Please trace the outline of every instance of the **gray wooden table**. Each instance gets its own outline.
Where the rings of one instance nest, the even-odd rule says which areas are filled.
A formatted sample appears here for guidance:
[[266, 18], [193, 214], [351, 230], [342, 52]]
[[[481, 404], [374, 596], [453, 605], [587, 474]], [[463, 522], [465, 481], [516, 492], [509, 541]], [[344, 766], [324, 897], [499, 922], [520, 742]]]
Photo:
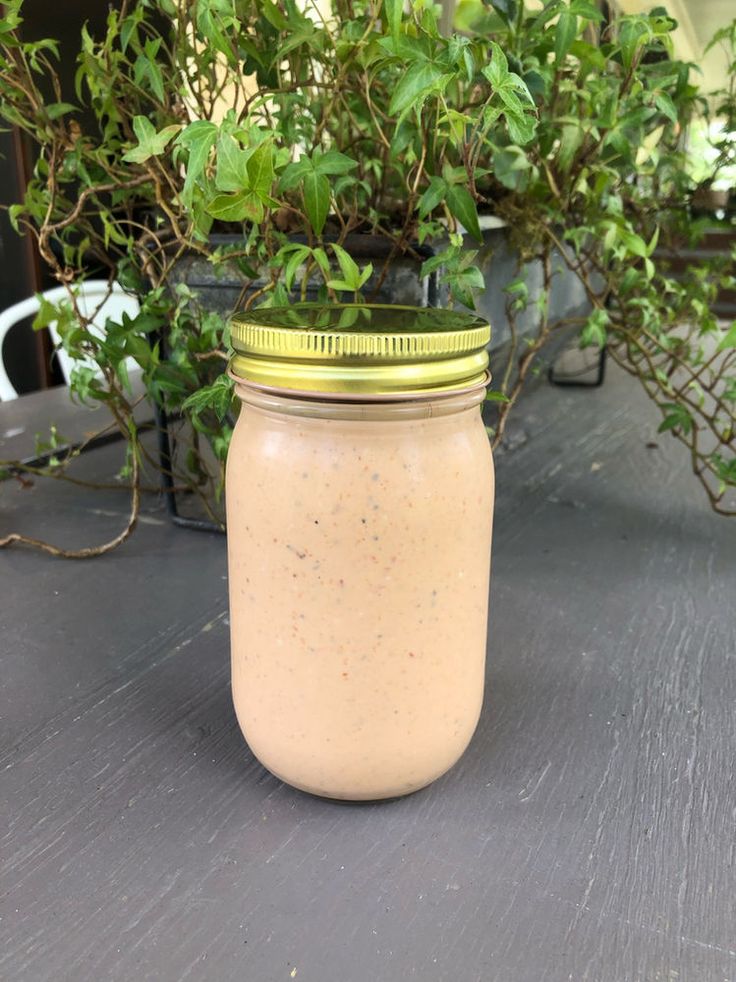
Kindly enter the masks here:
[[[711, 515], [674, 440], [656, 437], [657, 417], [633, 382], [615, 373], [600, 391], [538, 389], [519, 410], [515, 450], [499, 459], [487, 698], [477, 735], [461, 763], [430, 789], [391, 804], [345, 805], [315, 799], [282, 785], [253, 760], [238, 731], [229, 695], [225, 541], [220, 537], [173, 529], [155, 497], [146, 503], [140, 530], [116, 554], [84, 563], [58, 561], [20, 550], [0, 552], [1, 663], [0, 776], [0, 978], [12, 982], [190, 979], [218, 982], [482, 982], [723, 982], [736, 980], [736, 703], [736, 523]], [[104, 541], [125, 522], [125, 496], [39, 482], [29, 490], [12, 481], [0, 486], [0, 531], [20, 530], [72, 546]], [[0, 436], [22, 420], [30, 433], [57, 395], [0, 407]], [[107, 479], [119, 464], [119, 445], [86, 454], [77, 473]]]

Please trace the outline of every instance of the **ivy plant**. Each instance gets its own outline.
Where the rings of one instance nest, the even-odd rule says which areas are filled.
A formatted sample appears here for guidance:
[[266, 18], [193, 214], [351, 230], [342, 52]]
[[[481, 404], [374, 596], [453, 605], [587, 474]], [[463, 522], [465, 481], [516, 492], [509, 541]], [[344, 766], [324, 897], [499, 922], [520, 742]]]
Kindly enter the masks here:
[[[418, 247], [431, 242], [436, 254], [423, 262], [422, 275], [437, 271], [449, 302], [472, 306], [485, 281], [476, 260], [484, 211], [506, 219], [519, 257], [519, 275], [507, 290], [513, 344], [496, 392], [495, 442], [502, 440], [507, 417], [547, 340], [563, 330], [579, 330], [581, 344], [606, 345], [616, 361], [639, 378], [662, 412], [662, 426], [686, 444], [715, 509], [728, 511], [728, 489], [735, 486], [734, 429], [736, 336], [710, 313], [719, 288], [733, 284], [729, 265], [673, 277], [659, 254], [672, 237], [697, 230], [685, 217], [690, 188], [683, 143], [688, 125], [704, 104], [690, 67], [671, 57], [672, 22], [663, 9], [606, 23], [591, 0], [550, 0], [531, 10], [520, 0], [500, 0], [468, 5], [461, 31], [445, 36], [439, 31], [438, 7], [423, 0], [336, 0], [319, 6], [288, 0], [125, 0], [109, 11], [104, 33], [80, 32], [75, 91], [62, 90], [56, 41], [23, 39], [23, 0], [8, 0], [0, 17], [0, 115], [34, 143], [36, 164], [24, 200], [10, 209], [17, 231], [33, 236], [53, 276], [70, 288], [61, 333], [63, 347], [81, 363], [71, 387], [80, 398], [106, 404], [129, 447], [123, 475], [132, 487], [131, 529], [135, 523], [143, 471], [157, 464], [135, 426], [127, 359], [138, 363], [148, 398], [193, 429], [193, 443], [172, 476], [219, 519], [217, 497], [235, 409], [223, 370], [228, 348], [227, 318], [212, 311], [175, 274], [181, 261], [194, 256], [218, 269], [236, 270], [242, 282], [240, 307], [288, 303], [314, 289], [328, 300], [370, 299], [399, 255], [423, 259]], [[111, 323], [99, 338], [76, 302], [75, 284], [90, 275], [107, 277], [139, 296], [140, 314]], [[592, 314], [578, 322], [550, 320], [547, 301], [561, 266], [581, 278]], [[385, 260], [367, 264], [346, 248], [356, 232], [378, 236], [390, 243]], [[537, 304], [536, 334], [519, 342], [514, 322], [530, 302]], [[543, 293], [530, 301], [522, 270], [533, 261], [543, 268]], [[62, 473], [72, 457], [56, 456], [55, 471]], [[60, 313], [46, 310], [38, 326]]]

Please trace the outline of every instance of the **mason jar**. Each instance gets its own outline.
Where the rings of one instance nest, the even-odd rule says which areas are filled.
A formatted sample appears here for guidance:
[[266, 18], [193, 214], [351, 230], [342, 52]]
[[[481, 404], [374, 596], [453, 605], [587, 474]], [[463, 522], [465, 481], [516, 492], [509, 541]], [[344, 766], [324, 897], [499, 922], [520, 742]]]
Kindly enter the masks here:
[[369, 305], [304, 304], [246, 312], [233, 317], [231, 372], [241, 404], [227, 462], [227, 515], [233, 700], [239, 723], [251, 751], [276, 777], [316, 795], [355, 801], [406, 795], [432, 782], [458, 761], [476, 728], [483, 696], [494, 484], [491, 453], [480, 410], [487, 382], [489, 326], [475, 317], [447, 310]]

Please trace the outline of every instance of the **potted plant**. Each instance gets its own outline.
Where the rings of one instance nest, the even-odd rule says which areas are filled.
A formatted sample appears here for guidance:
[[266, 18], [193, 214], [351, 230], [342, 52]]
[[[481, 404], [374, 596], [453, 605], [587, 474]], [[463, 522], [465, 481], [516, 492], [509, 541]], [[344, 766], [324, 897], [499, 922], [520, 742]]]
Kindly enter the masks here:
[[[192, 423], [195, 441], [173, 477], [194, 490], [211, 509], [230, 435], [231, 388], [222, 372], [227, 346], [227, 307], [285, 303], [293, 296], [339, 299], [376, 296], [399, 271], [426, 302], [426, 277], [438, 277], [441, 302], [483, 306], [482, 219], [489, 213], [506, 223], [503, 239], [514, 268], [503, 294], [508, 326], [507, 363], [497, 371], [495, 441], [502, 439], [508, 415], [544, 347], [574, 329], [584, 344], [607, 344], [613, 358], [638, 377], [663, 411], [663, 426], [686, 443], [715, 508], [725, 511], [724, 492], [736, 483], [733, 453], [733, 331], [723, 332], [708, 310], [716, 285], [703, 275], [677, 283], [654, 265], [653, 250], [675, 225], [687, 180], [679, 134], [698, 106], [688, 67], [668, 57], [673, 23], [662, 11], [605, 25], [597, 8], [586, 0], [549, 0], [540, 11], [510, 0], [494, 0], [458, 34], [442, 35], [433, 9], [417, 2], [406, 15], [400, 0], [340, 0], [306, 13], [291, 1], [127, 0], [109, 14], [104, 38], [82, 32], [75, 94], [62, 93], [54, 63], [54, 42], [22, 40], [22, 0], [11, 0], [0, 23], [0, 114], [35, 140], [39, 160], [24, 202], [11, 209], [18, 230], [35, 235], [42, 256], [71, 295], [60, 333], [70, 354], [94, 358], [99, 374], [79, 370], [71, 386], [80, 397], [106, 402], [129, 444], [127, 475], [134, 490], [147, 452], [134, 423], [124, 360], [132, 356], [140, 366], [147, 394], [154, 403]], [[74, 281], [100, 271], [141, 297], [141, 313], [95, 337], [74, 303]], [[231, 290], [226, 304], [218, 304], [204, 288], [219, 284]], [[570, 277], [579, 290], [578, 310], [569, 311]], [[81, 105], [94, 125], [79, 126]]]
[[[661, 7], [646, 17], [622, 17], [608, 24], [595, 6], [584, 2], [548, 3], [534, 12], [514, 0], [491, 0], [491, 4], [465, 6], [465, 29], [496, 38], [510, 66], [527, 84], [538, 110], [538, 124], [525, 142], [494, 133], [485, 149], [485, 171], [475, 189], [506, 224], [505, 247], [515, 249], [517, 276], [505, 285], [510, 357], [500, 375], [495, 443], [502, 438], [508, 414], [539, 357], [562, 332], [576, 328], [581, 345], [605, 346], [613, 360], [639, 379], [662, 413], [661, 427], [688, 446], [693, 467], [716, 511], [733, 515], [736, 472], [736, 327], [718, 323], [716, 301], [735, 284], [731, 256], [697, 256], [697, 263], [674, 275], [655, 249], [678, 241], [694, 248], [705, 229], [688, 218], [690, 183], [685, 137], [689, 127], [710, 103], [693, 83], [690, 66], [673, 59], [671, 37], [675, 24]], [[719, 160], [731, 159], [734, 149], [732, 98], [736, 68], [733, 24], [716, 35], [730, 46], [730, 80], [716, 110], [726, 122], [721, 131]], [[571, 280], [584, 294], [577, 311], [571, 309]]]
[[[129, 475], [143, 452], [134, 423], [124, 367], [129, 356], [140, 364], [148, 396], [172, 416], [186, 408], [196, 439], [174, 479], [191, 486], [210, 507], [229, 439], [230, 386], [222, 374], [228, 310], [202, 288], [202, 270], [231, 289], [229, 307], [285, 302], [290, 296], [378, 296], [391, 277], [402, 300], [421, 301], [428, 239], [461, 225], [477, 234], [477, 214], [463, 158], [491, 126], [533, 126], [533, 106], [523, 83], [509, 72], [500, 55], [489, 70], [492, 43], [441, 38], [431, 10], [402, 24], [400, 3], [336, 4], [330, 21], [303, 15], [294, 4], [244, 3], [235, 8], [223, 0], [125, 2], [109, 13], [105, 37], [93, 38], [83, 29], [75, 94], [63, 94], [54, 63], [54, 41], [23, 42], [21, 0], [12, 0], [2, 18], [0, 82], [5, 120], [23, 129], [39, 149], [36, 170], [24, 202], [11, 210], [18, 228], [37, 237], [39, 251], [60, 282], [70, 284], [69, 310], [60, 313], [61, 340], [71, 355], [96, 361], [101, 378], [80, 367], [71, 387], [81, 398], [105, 401], [130, 444]], [[94, 337], [75, 302], [73, 284], [91, 271], [109, 276], [141, 297], [140, 316], [108, 327], [105, 339]], [[455, 296], [470, 303], [480, 275], [455, 234], [455, 252], [443, 265], [445, 282]], [[449, 90], [473, 86], [480, 129], [468, 146], [458, 138]], [[79, 127], [81, 104], [94, 124]], [[437, 167], [442, 192], [427, 177]], [[39, 327], [60, 312], [43, 310]]]

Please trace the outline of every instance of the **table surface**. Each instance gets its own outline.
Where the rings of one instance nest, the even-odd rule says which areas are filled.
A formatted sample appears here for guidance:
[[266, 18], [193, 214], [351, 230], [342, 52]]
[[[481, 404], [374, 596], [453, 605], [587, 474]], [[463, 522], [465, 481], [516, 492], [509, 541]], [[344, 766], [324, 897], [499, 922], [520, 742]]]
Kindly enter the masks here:
[[[0, 552], [1, 717], [0, 722], [0, 978], [13, 982], [200, 980], [251, 982], [497, 982], [725, 982], [736, 981], [736, 625], [736, 523], [711, 514], [676, 441], [656, 434], [657, 416], [634, 382], [613, 371], [602, 390], [538, 389], [518, 409], [513, 450], [499, 457], [486, 703], [475, 739], [459, 765], [428, 789], [392, 803], [354, 805], [318, 800], [285, 786], [254, 761], [239, 733], [230, 703], [225, 541], [222, 537], [173, 528], [155, 496], [146, 502], [140, 528], [121, 549], [99, 560], [71, 563], [17, 549]], [[15, 530], [78, 546], [105, 541], [123, 525], [128, 507], [124, 493], [89, 491], [40, 480], [31, 489], [9, 480], [0, 487], [0, 533]], [[59, 394], [0, 407], [0, 435], [14, 420], [39, 430]], [[120, 464], [120, 445], [91, 451], [78, 463], [78, 474], [107, 479]]]

